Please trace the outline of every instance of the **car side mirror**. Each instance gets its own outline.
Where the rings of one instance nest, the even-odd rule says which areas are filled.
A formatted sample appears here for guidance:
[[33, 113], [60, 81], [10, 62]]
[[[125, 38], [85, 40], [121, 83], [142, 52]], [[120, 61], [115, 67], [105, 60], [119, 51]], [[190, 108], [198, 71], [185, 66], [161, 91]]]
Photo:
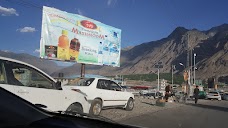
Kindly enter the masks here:
[[55, 84], [57, 90], [62, 90], [61, 83], [60, 81], [57, 81]]

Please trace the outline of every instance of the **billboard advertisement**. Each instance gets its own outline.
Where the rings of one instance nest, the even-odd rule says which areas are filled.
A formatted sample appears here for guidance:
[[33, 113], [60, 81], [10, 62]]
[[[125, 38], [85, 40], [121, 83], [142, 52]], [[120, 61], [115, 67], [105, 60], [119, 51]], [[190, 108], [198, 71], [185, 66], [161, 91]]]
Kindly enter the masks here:
[[41, 39], [40, 44], [40, 58], [59, 60], [64, 61], [74, 61], [78, 63], [92, 64], [99, 65], [108, 65], [116, 67], [120, 67], [121, 35], [121, 30], [92, 19], [79, 15], [65, 12], [57, 9], [44, 6], [43, 8], [42, 23]]

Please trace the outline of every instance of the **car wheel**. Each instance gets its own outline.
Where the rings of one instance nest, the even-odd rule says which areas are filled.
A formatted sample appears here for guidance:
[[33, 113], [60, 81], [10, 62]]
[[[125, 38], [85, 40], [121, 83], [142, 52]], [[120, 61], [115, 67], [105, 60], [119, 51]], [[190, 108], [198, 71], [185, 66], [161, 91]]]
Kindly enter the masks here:
[[95, 99], [92, 103], [90, 109], [90, 114], [96, 116], [98, 116], [101, 112], [102, 108], [102, 104], [101, 100], [97, 99]]
[[129, 98], [128, 103], [127, 101], [127, 105], [125, 109], [128, 111], [129, 111], [133, 110], [134, 106], [134, 102], [132, 98]]
[[75, 103], [71, 105], [70, 105], [67, 110], [67, 112], [72, 112], [76, 114], [79, 113], [83, 113], [83, 109], [81, 104], [79, 103]]

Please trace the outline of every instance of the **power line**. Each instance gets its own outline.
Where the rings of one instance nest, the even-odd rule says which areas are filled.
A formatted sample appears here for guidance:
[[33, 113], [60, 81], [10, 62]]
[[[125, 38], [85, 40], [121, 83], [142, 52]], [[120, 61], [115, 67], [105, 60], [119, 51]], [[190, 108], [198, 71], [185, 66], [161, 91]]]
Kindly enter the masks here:
[[[31, 7], [32, 8], [38, 9], [42, 11], [44, 11], [42, 6], [39, 5], [35, 3], [30, 2], [23, 0], [17, 0], [19, 1], [11, 0], [5, 0], [5, 1], [16, 4], [23, 6], [27, 8]], [[65, 19], [66, 18], [58, 17], [63, 19], [74, 25], [75, 24], [71, 22]], [[45, 12], [50, 13], [52, 12], [45, 11]]]
[[35, 3], [30, 2], [23, 0], [16, 0], [18, 1], [12, 0], [5, 0], [5, 1], [16, 4], [23, 6], [27, 8], [29, 7], [34, 8], [41, 10], [42, 10], [42, 6], [39, 5]]

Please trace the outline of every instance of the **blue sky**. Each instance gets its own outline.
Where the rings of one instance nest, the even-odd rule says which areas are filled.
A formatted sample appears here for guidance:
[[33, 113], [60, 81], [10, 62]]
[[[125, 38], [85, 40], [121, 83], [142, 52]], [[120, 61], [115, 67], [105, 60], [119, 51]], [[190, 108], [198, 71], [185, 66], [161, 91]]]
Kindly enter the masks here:
[[228, 23], [228, 13], [227, 9], [228, 1], [226, 0], [173, 0], [0, 0], [0, 26], [1, 30], [0, 35], [1, 45], [0, 50], [5, 50], [15, 52], [23, 52], [38, 56], [39, 55], [38, 51], [41, 32], [42, 6], [47, 6], [56, 8], [65, 11], [82, 15], [99, 21], [108, 25], [113, 26], [122, 30], [122, 47], [133, 46], [143, 43], [160, 39], [168, 36], [176, 27], [181, 26], [190, 29], [196, 28], [200, 30], [206, 30], [224, 23]]

